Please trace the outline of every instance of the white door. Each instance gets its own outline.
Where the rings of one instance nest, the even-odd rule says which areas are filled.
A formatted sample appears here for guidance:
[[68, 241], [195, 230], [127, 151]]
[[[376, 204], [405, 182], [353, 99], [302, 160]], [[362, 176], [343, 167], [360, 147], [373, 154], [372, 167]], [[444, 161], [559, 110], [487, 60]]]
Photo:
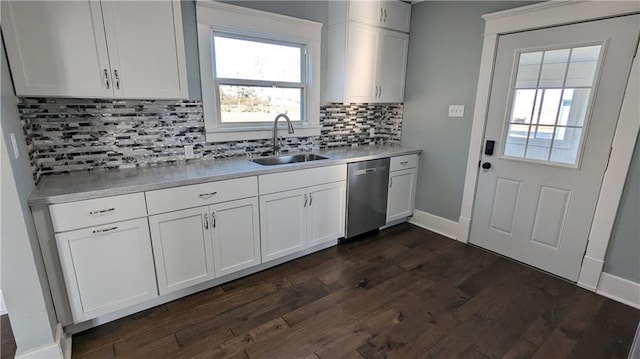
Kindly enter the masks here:
[[306, 189], [299, 189], [260, 196], [260, 215], [262, 263], [296, 252], [306, 248], [307, 226], [307, 215], [308, 197]]
[[121, 222], [56, 234], [56, 240], [74, 321], [77, 323], [103, 315], [157, 297], [157, 292], [147, 220], [144, 218], [135, 220]]
[[95, 1], [2, 1], [2, 29], [17, 95], [22, 96], [100, 97], [113, 97], [108, 55], [100, 3]]
[[387, 30], [380, 30], [379, 43], [380, 50], [378, 52], [379, 59], [377, 69], [377, 84], [379, 87], [379, 102], [402, 102], [404, 97], [405, 78], [409, 38], [408, 34]]
[[416, 168], [390, 172], [389, 181], [388, 199], [387, 204], [387, 223], [392, 221], [410, 216], [413, 214], [415, 196], [417, 172]]
[[345, 225], [346, 182], [342, 181], [311, 187], [308, 190], [309, 201], [308, 210], [308, 226], [309, 234], [308, 246], [312, 246], [329, 241], [336, 241], [339, 237], [344, 237]]
[[213, 251], [216, 276], [226, 275], [261, 263], [258, 208], [257, 196], [250, 198], [222, 203], [210, 206], [211, 227], [213, 232]]
[[472, 243], [550, 272], [573, 281], [577, 280], [620, 108], [640, 28], [640, 15], [635, 15], [499, 36], [484, 140], [495, 140], [495, 150], [492, 156], [482, 154], [483, 167], [479, 176], [470, 237]]
[[375, 82], [377, 61], [378, 57], [378, 35], [381, 30], [371, 26], [364, 25], [354, 22], [348, 22], [348, 32], [346, 62], [346, 96], [349, 102], [369, 102], [373, 100], [377, 97], [377, 88]]
[[186, 78], [185, 54], [180, 5], [180, 1], [102, 1], [102, 5], [115, 93], [116, 98], [134, 98], [175, 99], [188, 97]]
[[214, 268], [210, 226], [211, 222], [207, 206], [162, 214], [149, 217], [149, 221], [159, 289], [161, 295], [185, 288], [214, 278]]

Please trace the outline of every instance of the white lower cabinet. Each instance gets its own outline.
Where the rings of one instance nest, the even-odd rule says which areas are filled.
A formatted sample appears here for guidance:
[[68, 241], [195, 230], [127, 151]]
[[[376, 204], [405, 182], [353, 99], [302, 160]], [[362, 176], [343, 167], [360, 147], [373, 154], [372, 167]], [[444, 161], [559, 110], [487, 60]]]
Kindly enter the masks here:
[[288, 255], [325, 242], [332, 241], [344, 236], [346, 185], [345, 181], [320, 185], [270, 194], [260, 196], [260, 208], [262, 248], [262, 260], [265, 262]]
[[412, 215], [414, 210], [417, 178], [417, 155], [408, 155], [410, 156], [395, 157], [391, 158], [391, 170], [389, 176], [389, 183], [387, 207], [387, 223], [396, 220], [408, 217]]
[[149, 217], [159, 290], [161, 295], [189, 287], [260, 263], [260, 242], [258, 222], [258, 208], [257, 197], [232, 201], [156, 215]]
[[216, 276], [223, 276], [261, 263], [259, 222], [257, 197], [216, 204], [209, 207], [211, 221], [213, 246], [214, 264]]
[[141, 218], [66, 232], [58, 233], [55, 236], [68, 293], [73, 319], [77, 323], [119, 310], [135, 304], [141, 303], [158, 296], [147, 219]]
[[205, 206], [157, 215], [149, 217], [149, 221], [158, 281], [158, 287], [161, 295], [191, 286], [214, 278], [214, 268], [211, 235], [209, 220], [208, 207]]

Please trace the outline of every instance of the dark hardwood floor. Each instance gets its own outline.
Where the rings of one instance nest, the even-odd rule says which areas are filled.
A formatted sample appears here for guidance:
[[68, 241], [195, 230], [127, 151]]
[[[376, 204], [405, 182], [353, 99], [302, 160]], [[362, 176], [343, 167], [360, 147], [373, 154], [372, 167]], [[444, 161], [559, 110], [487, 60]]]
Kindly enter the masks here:
[[5, 314], [0, 316], [0, 358], [5, 359], [14, 358], [16, 350], [16, 346], [8, 315]]
[[328, 249], [251, 276], [73, 335], [73, 357], [78, 358], [130, 357], [135, 358], [408, 358], [626, 358], [640, 317], [640, 311], [589, 292], [569, 283], [477, 248], [462, 244], [408, 224], [404, 224], [383, 231], [361, 241]]

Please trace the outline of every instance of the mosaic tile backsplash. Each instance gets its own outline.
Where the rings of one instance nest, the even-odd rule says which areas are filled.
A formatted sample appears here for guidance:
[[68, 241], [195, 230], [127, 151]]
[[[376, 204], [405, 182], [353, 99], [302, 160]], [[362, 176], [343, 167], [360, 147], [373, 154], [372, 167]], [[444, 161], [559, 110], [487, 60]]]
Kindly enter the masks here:
[[[128, 168], [186, 161], [184, 151], [184, 145], [194, 144], [195, 160], [265, 153], [271, 149], [271, 139], [228, 142], [206, 142], [201, 101], [111, 100], [35, 98], [21, 98], [18, 107], [29, 150], [34, 179], [36, 183], [45, 175], [78, 171]], [[282, 149], [294, 152], [344, 146], [395, 143], [400, 143], [403, 104], [330, 104], [321, 107], [320, 116], [322, 127], [320, 136], [285, 138]], [[370, 138], [370, 128], [374, 128], [375, 136]]]

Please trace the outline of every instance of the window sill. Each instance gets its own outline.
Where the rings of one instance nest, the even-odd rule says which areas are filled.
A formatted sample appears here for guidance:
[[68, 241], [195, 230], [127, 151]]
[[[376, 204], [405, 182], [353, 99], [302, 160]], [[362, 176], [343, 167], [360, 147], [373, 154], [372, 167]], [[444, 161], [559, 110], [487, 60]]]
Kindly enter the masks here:
[[[246, 140], [265, 139], [272, 138], [273, 134], [272, 127], [258, 130], [243, 130], [231, 129], [221, 130], [214, 132], [206, 132], [206, 142], [216, 142], [237, 141]], [[321, 126], [314, 126], [294, 127], [295, 132], [292, 134], [288, 134], [285, 126], [282, 127], [278, 126], [278, 135], [281, 137], [300, 137], [319, 136], [321, 131]]]

